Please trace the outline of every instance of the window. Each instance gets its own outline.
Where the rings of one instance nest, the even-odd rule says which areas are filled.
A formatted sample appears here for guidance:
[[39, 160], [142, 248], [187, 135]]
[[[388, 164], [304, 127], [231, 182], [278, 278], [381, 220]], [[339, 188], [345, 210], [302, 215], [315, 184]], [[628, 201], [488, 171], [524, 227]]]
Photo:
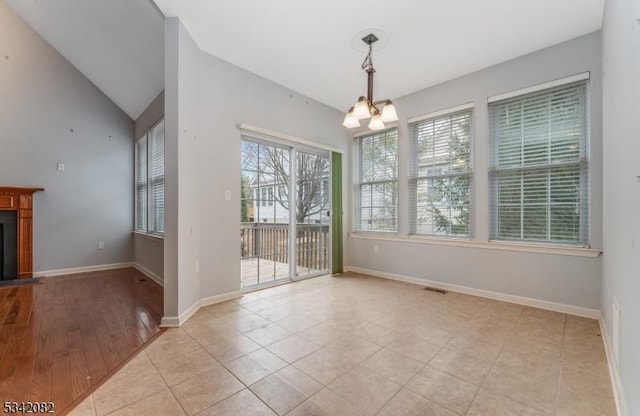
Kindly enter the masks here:
[[409, 131], [412, 148], [411, 157], [411, 174], [409, 182], [410, 200], [410, 229], [412, 234], [450, 236], [460, 236], [465, 237], [470, 235], [471, 156], [470, 142], [471, 110], [464, 111], [419, 121], [409, 124]]
[[490, 178], [492, 202], [491, 238], [504, 240], [518, 240], [588, 245], [588, 192], [589, 175], [588, 170], [586, 81], [574, 83], [496, 102], [490, 104]]
[[164, 234], [164, 124], [164, 119], [153, 126], [140, 138], [135, 143], [135, 185], [136, 197], [135, 220], [135, 231], [158, 234]]
[[385, 232], [397, 232], [397, 173], [398, 135], [396, 129], [382, 132], [359, 137], [355, 139], [354, 184], [354, 231]]

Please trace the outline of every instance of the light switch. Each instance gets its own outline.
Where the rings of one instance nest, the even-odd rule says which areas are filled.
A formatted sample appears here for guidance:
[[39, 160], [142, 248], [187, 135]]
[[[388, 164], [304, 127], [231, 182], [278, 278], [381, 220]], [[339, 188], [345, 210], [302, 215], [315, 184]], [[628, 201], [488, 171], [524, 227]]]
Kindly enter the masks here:
[[225, 190], [224, 196], [226, 201], [230, 201], [231, 199], [231, 191], [229, 190]]
[[103, 241], [99, 241], [97, 246], [98, 250], [103, 250], [105, 247], [105, 243]]
[[58, 162], [57, 165], [57, 170], [60, 171], [64, 171], [65, 169], [65, 164], [61, 162]]

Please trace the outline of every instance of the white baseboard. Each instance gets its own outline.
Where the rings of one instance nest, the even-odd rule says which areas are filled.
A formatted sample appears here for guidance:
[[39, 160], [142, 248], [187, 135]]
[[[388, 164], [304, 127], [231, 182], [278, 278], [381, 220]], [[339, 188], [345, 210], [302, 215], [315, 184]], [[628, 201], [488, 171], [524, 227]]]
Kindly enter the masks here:
[[134, 264], [133, 262], [133, 267], [152, 280], [161, 286], [164, 286], [164, 282], [162, 277], [159, 276], [153, 272], [149, 269], [136, 262]]
[[182, 325], [202, 307], [238, 298], [242, 296], [242, 291], [233, 291], [222, 294], [204, 298], [197, 301], [181, 314], [177, 317], [173, 316], [166, 316], [162, 318], [160, 326], [163, 327], [178, 327]]
[[229, 292], [222, 294], [204, 298], [200, 300], [200, 305], [201, 307], [215, 304], [242, 297], [243, 293], [241, 290]]
[[130, 267], [135, 267], [133, 262], [125, 262], [123, 263], [117, 263], [89, 266], [61, 269], [34, 272], [33, 275], [35, 277], [44, 277], [57, 276], [90, 272], [99, 271], [118, 269]]
[[623, 388], [622, 382], [620, 378], [620, 374], [615, 361], [612, 347], [605, 323], [604, 316], [600, 313], [599, 321], [601, 333], [605, 349], [612, 386], [613, 391], [616, 404], [617, 414], [619, 416], [628, 416], [628, 411], [626, 403], [626, 399]]
[[397, 274], [390, 273], [350, 266], [346, 266], [344, 270], [397, 281], [432, 287], [444, 290], [497, 300], [517, 304], [573, 315], [595, 319], [599, 318], [601, 314], [599, 310], [581, 307], [514, 295], [453, 284]]

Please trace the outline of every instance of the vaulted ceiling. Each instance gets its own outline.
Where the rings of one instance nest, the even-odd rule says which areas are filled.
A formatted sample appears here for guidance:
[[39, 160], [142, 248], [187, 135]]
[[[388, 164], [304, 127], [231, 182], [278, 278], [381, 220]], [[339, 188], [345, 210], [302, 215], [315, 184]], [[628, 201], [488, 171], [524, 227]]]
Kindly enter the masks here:
[[385, 45], [373, 53], [376, 71], [376, 98], [395, 98], [445, 81], [600, 29], [603, 15], [604, 0], [327, 0], [318, 1], [284, 0], [259, 1], [250, 0], [52, 0], [4, 0], [41, 35], [134, 119], [163, 88], [163, 15], [179, 17], [202, 50], [340, 110], [346, 110], [359, 95], [366, 94], [365, 75], [360, 66], [366, 54], [357, 35], [373, 30], [382, 35]]
[[136, 119], [149, 104], [164, 88], [164, 17], [150, 0], [3, 0], [40, 35], [132, 118]]

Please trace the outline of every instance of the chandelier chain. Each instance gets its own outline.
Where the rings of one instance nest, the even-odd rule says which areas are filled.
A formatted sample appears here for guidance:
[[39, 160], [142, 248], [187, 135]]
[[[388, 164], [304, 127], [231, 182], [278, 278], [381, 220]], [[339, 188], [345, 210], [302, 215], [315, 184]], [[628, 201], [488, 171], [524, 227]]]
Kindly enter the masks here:
[[372, 53], [372, 44], [369, 44], [369, 50], [367, 55], [361, 66], [362, 69], [368, 71], [369, 69], [373, 70]]

